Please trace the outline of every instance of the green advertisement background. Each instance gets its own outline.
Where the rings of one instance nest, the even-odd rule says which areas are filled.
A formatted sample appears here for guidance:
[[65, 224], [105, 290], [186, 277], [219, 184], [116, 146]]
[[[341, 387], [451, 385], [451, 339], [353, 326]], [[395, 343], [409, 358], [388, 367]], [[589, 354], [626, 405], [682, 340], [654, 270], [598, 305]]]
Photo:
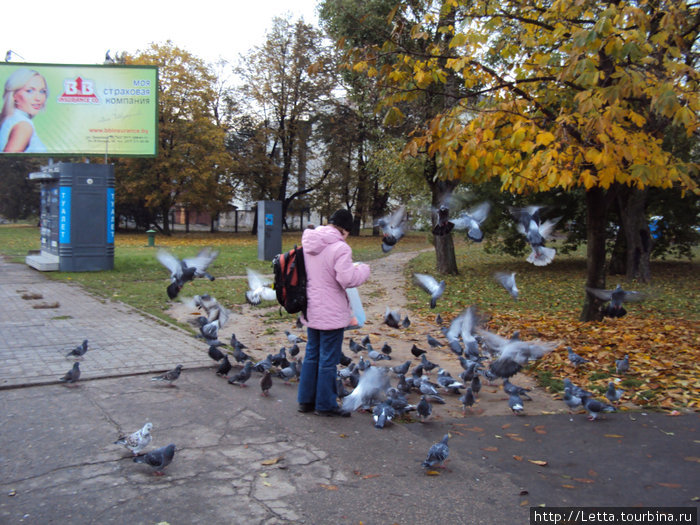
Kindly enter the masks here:
[[[105, 66], [10, 63], [0, 63], [0, 84], [3, 88], [7, 79], [16, 69], [25, 68], [36, 70], [46, 79], [49, 91], [45, 109], [35, 116], [33, 121], [37, 134], [48, 150], [44, 155], [68, 155], [155, 156], [157, 152], [157, 68], [144, 66]], [[65, 92], [66, 81], [75, 81], [78, 77], [91, 82], [99, 102], [95, 104], [60, 103], [59, 99]]]

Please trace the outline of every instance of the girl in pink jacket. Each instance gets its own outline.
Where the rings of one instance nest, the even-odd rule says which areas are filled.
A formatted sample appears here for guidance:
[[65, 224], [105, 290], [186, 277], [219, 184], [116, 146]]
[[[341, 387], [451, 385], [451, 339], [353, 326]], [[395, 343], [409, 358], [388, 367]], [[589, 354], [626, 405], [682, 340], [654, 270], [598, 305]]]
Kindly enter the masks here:
[[350, 325], [352, 314], [345, 289], [359, 286], [367, 280], [371, 271], [367, 264], [354, 264], [352, 260], [352, 250], [345, 241], [353, 225], [352, 213], [345, 209], [341, 209], [331, 214], [329, 225], [307, 230], [301, 236], [307, 277], [307, 310], [301, 321], [307, 326], [307, 342], [300, 377], [298, 392], [299, 412], [308, 412], [315, 410], [317, 414], [329, 416], [349, 416], [350, 412], [343, 412], [339, 407], [337, 401], [336, 376], [341, 354], [344, 329]]

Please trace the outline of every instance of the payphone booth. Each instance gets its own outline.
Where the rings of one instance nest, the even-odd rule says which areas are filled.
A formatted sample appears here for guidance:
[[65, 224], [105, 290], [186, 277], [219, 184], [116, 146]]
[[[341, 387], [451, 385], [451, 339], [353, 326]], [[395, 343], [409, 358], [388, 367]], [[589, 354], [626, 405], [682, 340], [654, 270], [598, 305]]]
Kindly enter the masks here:
[[40, 183], [40, 230], [41, 248], [39, 254], [31, 254], [26, 257], [27, 264], [41, 271], [59, 271], [73, 272], [111, 270], [114, 266], [114, 243], [115, 221], [114, 166], [102, 164], [57, 163], [42, 167], [42, 171], [29, 174], [29, 179]]

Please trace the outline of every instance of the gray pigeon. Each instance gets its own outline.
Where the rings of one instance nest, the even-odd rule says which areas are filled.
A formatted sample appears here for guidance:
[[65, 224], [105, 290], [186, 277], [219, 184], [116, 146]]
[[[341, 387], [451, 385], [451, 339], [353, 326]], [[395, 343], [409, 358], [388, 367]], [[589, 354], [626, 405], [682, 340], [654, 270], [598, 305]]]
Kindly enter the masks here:
[[563, 399], [568, 408], [570, 414], [580, 406], [582, 405], [581, 397], [575, 394], [569, 389], [567, 391], [565, 388]]
[[390, 368], [391, 371], [398, 375], [405, 375], [410, 367], [411, 362], [412, 361], [408, 360], [403, 363], [403, 364], [395, 366]]
[[524, 397], [529, 400], [532, 398], [527, 393], [531, 390], [526, 388], [518, 386], [510, 382], [509, 379], [504, 379], [503, 384], [503, 388], [504, 392], [510, 395], [515, 394], [519, 396]]
[[351, 338], [349, 340], [349, 348], [352, 352], [356, 354], [361, 351], [365, 349], [363, 346], [357, 343]]
[[581, 365], [590, 362], [589, 360], [584, 358], [576, 353], [570, 346], [566, 347], [568, 353], [568, 357], [571, 363], [575, 366]]
[[401, 326], [406, 329], [410, 327], [411, 323], [410, 319], [409, 318], [407, 314], [401, 322]]
[[617, 410], [612, 406], [604, 403], [595, 399], [593, 399], [587, 396], [582, 396], [581, 401], [583, 406], [589, 414], [588, 419], [592, 421], [596, 420], [599, 414], [603, 412], [614, 412]]
[[467, 210], [462, 211], [456, 218], [450, 220], [455, 230], [467, 230], [467, 235], [473, 242], [481, 242], [483, 239], [483, 233], [480, 227], [487, 217], [491, 207], [490, 202], [483, 202]]
[[429, 418], [432, 412], [432, 406], [427, 400], [425, 395], [422, 395], [421, 399], [416, 406], [416, 411], [420, 418], [422, 423], [428, 418]]
[[292, 361], [288, 366], [283, 368], [278, 371], [277, 376], [278, 377], [284, 380], [285, 384], [289, 384], [289, 381], [299, 376], [299, 372], [297, 369], [297, 365], [296, 361]]
[[218, 339], [218, 332], [221, 326], [221, 322], [219, 319], [209, 322], [205, 316], [199, 316], [196, 320], [196, 322], [199, 327], [200, 333], [195, 337], [200, 337], [204, 339], [206, 343], [212, 346], [219, 346], [223, 344]]
[[385, 393], [389, 386], [388, 368], [384, 367], [376, 367], [374, 366], [367, 369], [361, 376], [357, 385], [351, 393], [343, 399], [342, 410], [346, 412], [351, 412], [363, 407], [368, 407], [376, 403], [383, 401], [385, 397]]
[[438, 281], [431, 275], [419, 273], [413, 273], [414, 277], [418, 285], [426, 292], [430, 295], [430, 308], [432, 309], [436, 307], [437, 300], [443, 295], [445, 288], [445, 280]]
[[421, 365], [423, 366], [423, 370], [427, 373], [428, 373], [434, 369], [439, 366], [437, 364], [428, 360], [425, 353], [421, 355]]
[[429, 334], [427, 334], [427, 343], [433, 348], [440, 348], [444, 346], [441, 342], [433, 337]]
[[524, 411], [523, 401], [518, 394], [510, 394], [508, 403], [510, 408], [515, 415], [519, 415]]
[[395, 212], [379, 219], [375, 225], [380, 227], [383, 233], [382, 242], [382, 251], [385, 253], [389, 252], [405, 234], [406, 226], [406, 213], [405, 206], [400, 206]]
[[627, 354], [625, 354], [623, 359], [616, 360], [615, 362], [616, 370], [617, 374], [626, 374], [629, 370], [629, 358]]
[[65, 355], [68, 357], [75, 357], [80, 358], [87, 352], [88, 348], [88, 341], [86, 338], [82, 343], [82, 344], [77, 346]]
[[387, 305], [384, 317], [384, 322], [389, 326], [393, 328], [399, 328], [400, 326], [401, 320], [399, 312], [395, 310], [391, 310]]
[[209, 357], [218, 362], [224, 358], [224, 353], [219, 350], [216, 345], [210, 345], [208, 352]]
[[616, 389], [613, 382], [609, 382], [607, 392], [606, 390], [605, 396], [613, 405], [617, 404], [621, 398], [624, 393], [624, 391], [620, 389]]
[[145, 449], [150, 443], [152, 439], [151, 431], [152, 429], [152, 423], [147, 422], [142, 428], [127, 436], [120, 437], [114, 444], [123, 445], [128, 449], [131, 450], [134, 455], [137, 455]]
[[447, 433], [443, 437], [441, 441], [432, 445], [428, 452], [427, 458], [421, 463], [424, 468], [440, 467], [448, 457], [449, 453], [448, 441], [451, 434]]
[[197, 277], [204, 277], [212, 281], [215, 279], [207, 271], [208, 267], [218, 255], [218, 252], [213, 251], [209, 248], [204, 248], [194, 258], [186, 258], [181, 261], [165, 250], [161, 249], [157, 252], [157, 258], [171, 273], [171, 283], [167, 288], [167, 293], [170, 299], [174, 299], [185, 284]]
[[168, 382], [169, 386], [174, 386], [173, 383], [175, 381], [179, 378], [182, 368], [183, 370], [183, 365], [178, 364], [174, 369], [157, 376], [152, 377], [151, 380], [156, 381]]
[[233, 376], [229, 377], [228, 382], [230, 384], [239, 384], [240, 387], [246, 387], [245, 383], [251, 376], [253, 365], [251, 361], [246, 361], [243, 369]]
[[624, 302], [637, 302], [642, 301], [646, 297], [644, 293], [633, 291], [626, 291], [618, 284], [614, 290], [605, 290], [586, 287], [587, 292], [600, 300], [609, 302], [602, 310], [603, 316], [614, 318], [618, 318], [622, 317], [627, 313], [626, 309], [622, 306]]
[[156, 449], [141, 456], [134, 457], [133, 460], [136, 463], [143, 463], [149, 465], [154, 471], [154, 475], [163, 475], [163, 469], [171, 463], [174, 457], [175, 450], [176, 448], [174, 444], [168, 444], [170, 445]]
[[75, 362], [72, 367], [63, 377], [58, 380], [67, 384], [76, 382], [79, 380], [81, 372], [79, 367], [79, 363]]
[[514, 272], [509, 273], [503, 272], [495, 272], [494, 277], [508, 292], [517, 302], [519, 291], [516, 284], [515, 277], [516, 273]]
[[463, 407], [462, 411], [464, 415], [466, 412], [466, 408], [469, 407], [471, 411], [474, 404], [475, 400], [471, 387], [467, 387], [464, 393], [459, 399]]
[[543, 206], [529, 206], [522, 208], [511, 207], [510, 212], [517, 221], [516, 228], [519, 232], [525, 236], [532, 249], [531, 253], [526, 260], [536, 266], [544, 266], [550, 264], [554, 258], [556, 253], [555, 249], [545, 247], [545, 242], [561, 217], [552, 220], [548, 220], [542, 223], [540, 217], [540, 211]]
[[477, 329], [477, 333], [482, 336], [483, 342], [499, 357], [490, 364], [490, 371], [498, 377], [505, 378], [511, 377], [521, 370], [528, 362], [539, 358], [555, 349], [560, 344], [557, 342], [551, 342], [536, 340], [526, 341], [507, 339], [482, 329]]
[[396, 414], [396, 411], [390, 403], [386, 402], [382, 402], [373, 408], [373, 414], [374, 424], [375, 428], [384, 428], [386, 423], [391, 421]]
[[231, 371], [232, 367], [227, 355], [224, 355], [222, 361], [217, 369], [216, 374], [220, 376], [227, 376], [230, 371]]
[[306, 341], [301, 337], [296, 335], [287, 330], [284, 331], [284, 332], [290, 344], [298, 344]]
[[230, 314], [230, 312], [224, 307], [213, 297], [208, 294], [203, 294], [201, 295], [195, 295], [192, 299], [192, 304], [198, 309], [202, 309], [206, 312], [208, 321], [211, 322], [215, 320], [219, 320], [222, 327], [227, 320]]
[[272, 380], [271, 371], [268, 369], [264, 371], [262, 376], [260, 380], [260, 384], [261, 392], [263, 396], [268, 396], [270, 390], [272, 386]]

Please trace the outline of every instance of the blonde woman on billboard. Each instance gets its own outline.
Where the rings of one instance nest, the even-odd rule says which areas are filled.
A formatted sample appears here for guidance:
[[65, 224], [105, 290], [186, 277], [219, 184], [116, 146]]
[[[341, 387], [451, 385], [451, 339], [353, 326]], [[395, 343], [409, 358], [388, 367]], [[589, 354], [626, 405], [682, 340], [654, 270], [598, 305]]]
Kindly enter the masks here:
[[10, 75], [4, 85], [3, 106], [0, 115], [0, 150], [5, 153], [46, 153], [46, 148], [37, 135], [32, 119], [44, 109], [48, 95], [48, 90], [46, 80], [41, 74], [34, 70], [26, 68], [20, 68]]

